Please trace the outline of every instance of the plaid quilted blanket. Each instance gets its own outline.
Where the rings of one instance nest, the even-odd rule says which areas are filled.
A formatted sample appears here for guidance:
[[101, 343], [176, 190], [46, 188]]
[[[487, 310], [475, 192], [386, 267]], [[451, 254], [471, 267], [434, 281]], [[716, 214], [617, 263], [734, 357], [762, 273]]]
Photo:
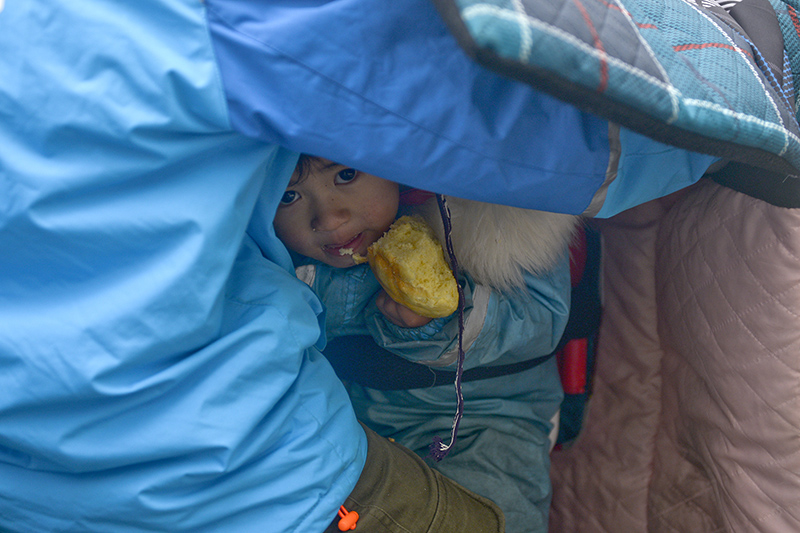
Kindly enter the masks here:
[[521, 80], [585, 110], [666, 143], [733, 161], [716, 177], [722, 183], [778, 205], [800, 207], [800, 129], [798, 125], [792, 71], [800, 69], [800, 18], [796, 12], [798, 0], [740, 0], [727, 3], [703, 0], [433, 0], [464, 50], [485, 66]]

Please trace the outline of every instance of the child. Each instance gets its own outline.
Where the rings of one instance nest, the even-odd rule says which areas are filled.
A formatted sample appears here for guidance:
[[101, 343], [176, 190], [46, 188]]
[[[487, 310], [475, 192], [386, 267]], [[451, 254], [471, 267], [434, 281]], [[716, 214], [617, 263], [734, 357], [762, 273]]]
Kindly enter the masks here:
[[[322, 159], [303, 156], [280, 203], [274, 223], [277, 234], [290, 249], [300, 255], [298, 272], [321, 299], [326, 309], [327, 338], [369, 334], [380, 346], [408, 360], [433, 369], [454, 369], [458, 355], [458, 315], [433, 320], [419, 315], [387, 297], [367, 265], [355, 265], [349, 251], [366, 257], [368, 246], [382, 235], [398, 215], [401, 188], [395, 183]], [[458, 273], [464, 292], [464, 370], [515, 364], [549, 354], [556, 348], [568, 318], [570, 290], [567, 248], [575, 218], [460, 201], [453, 199], [453, 233], [456, 255], [467, 271]], [[498, 503], [506, 515], [507, 532], [545, 532], [551, 493], [549, 477], [550, 434], [563, 396], [553, 357], [539, 364], [513, 373], [463, 382], [465, 413], [459, 427], [457, 443], [447, 457], [433, 466], [469, 489]], [[357, 416], [369, 427], [425, 456], [434, 437], [449, 435], [457, 402], [452, 383], [414, 389], [378, 390], [354, 383], [347, 384]], [[545, 251], [531, 260], [519, 260], [519, 248], [531, 248], [540, 240]], [[485, 233], [512, 226], [517, 234], [508, 236], [510, 244]], [[519, 265], [549, 267], [538, 275], [519, 269]], [[430, 202], [413, 209], [432, 221]], [[531, 227], [519, 222], [534, 213], [537, 218]], [[554, 221], [559, 230], [552, 231], [539, 221]], [[483, 237], [485, 246], [475, 246], [476, 238]], [[502, 265], [491, 265], [499, 256]]]

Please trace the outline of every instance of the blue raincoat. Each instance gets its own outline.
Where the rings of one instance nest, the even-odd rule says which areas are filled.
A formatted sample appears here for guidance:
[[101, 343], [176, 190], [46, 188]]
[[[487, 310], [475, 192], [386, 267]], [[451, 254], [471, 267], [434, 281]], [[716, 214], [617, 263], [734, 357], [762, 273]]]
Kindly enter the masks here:
[[242, 0], [167, 0], [56, 2], [52, 0], [0, 0], [0, 368], [0, 529], [28, 532], [253, 531], [322, 532], [356, 482], [366, 457], [365, 441], [342, 385], [318, 350], [321, 306], [311, 291], [295, 278], [289, 256], [270, 228], [275, 209], [300, 151], [323, 156], [405, 184], [466, 197], [563, 212], [607, 215], [698, 180], [712, 158], [673, 149], [624, 131], [618, 137], [606, 122], [477, 67], [462, 54], [429, 3], [422, 0], [390, 3], [364, 0], [281, 2]]

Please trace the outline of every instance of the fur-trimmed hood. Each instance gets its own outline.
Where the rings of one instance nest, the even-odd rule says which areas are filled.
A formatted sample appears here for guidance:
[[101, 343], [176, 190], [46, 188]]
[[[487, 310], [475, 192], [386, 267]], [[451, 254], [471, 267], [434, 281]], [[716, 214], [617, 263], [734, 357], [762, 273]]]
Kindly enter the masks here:
[[[473, 201], [447, 196], [447, 202], [451, 215], [453, 249], [461, 269], [469, 273], [477, 283], [502, 291], [523, 286], [523, 270], [539, 273], [549, 270], [566, 251], [580, 222], [579, 216], [547, 212]], [[444, 239], [443, 224], [436, 199], [433, 197], [421, 204], [404, 207], [404, 211], [420, 215], [434, 228], [443, 243]]]

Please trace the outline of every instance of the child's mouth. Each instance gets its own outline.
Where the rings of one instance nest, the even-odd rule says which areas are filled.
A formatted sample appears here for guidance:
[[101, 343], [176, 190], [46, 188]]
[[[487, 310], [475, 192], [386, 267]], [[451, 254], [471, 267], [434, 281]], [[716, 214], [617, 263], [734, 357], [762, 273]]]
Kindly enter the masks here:
[[363, 239], [363, 234], [360, 233], [344, 243], [325, 245], [323, 248], [325, 252], [331, 255], [338, 256], [347, 255], [342, 253], [343, 250], [352, 252], [356, 252]]

